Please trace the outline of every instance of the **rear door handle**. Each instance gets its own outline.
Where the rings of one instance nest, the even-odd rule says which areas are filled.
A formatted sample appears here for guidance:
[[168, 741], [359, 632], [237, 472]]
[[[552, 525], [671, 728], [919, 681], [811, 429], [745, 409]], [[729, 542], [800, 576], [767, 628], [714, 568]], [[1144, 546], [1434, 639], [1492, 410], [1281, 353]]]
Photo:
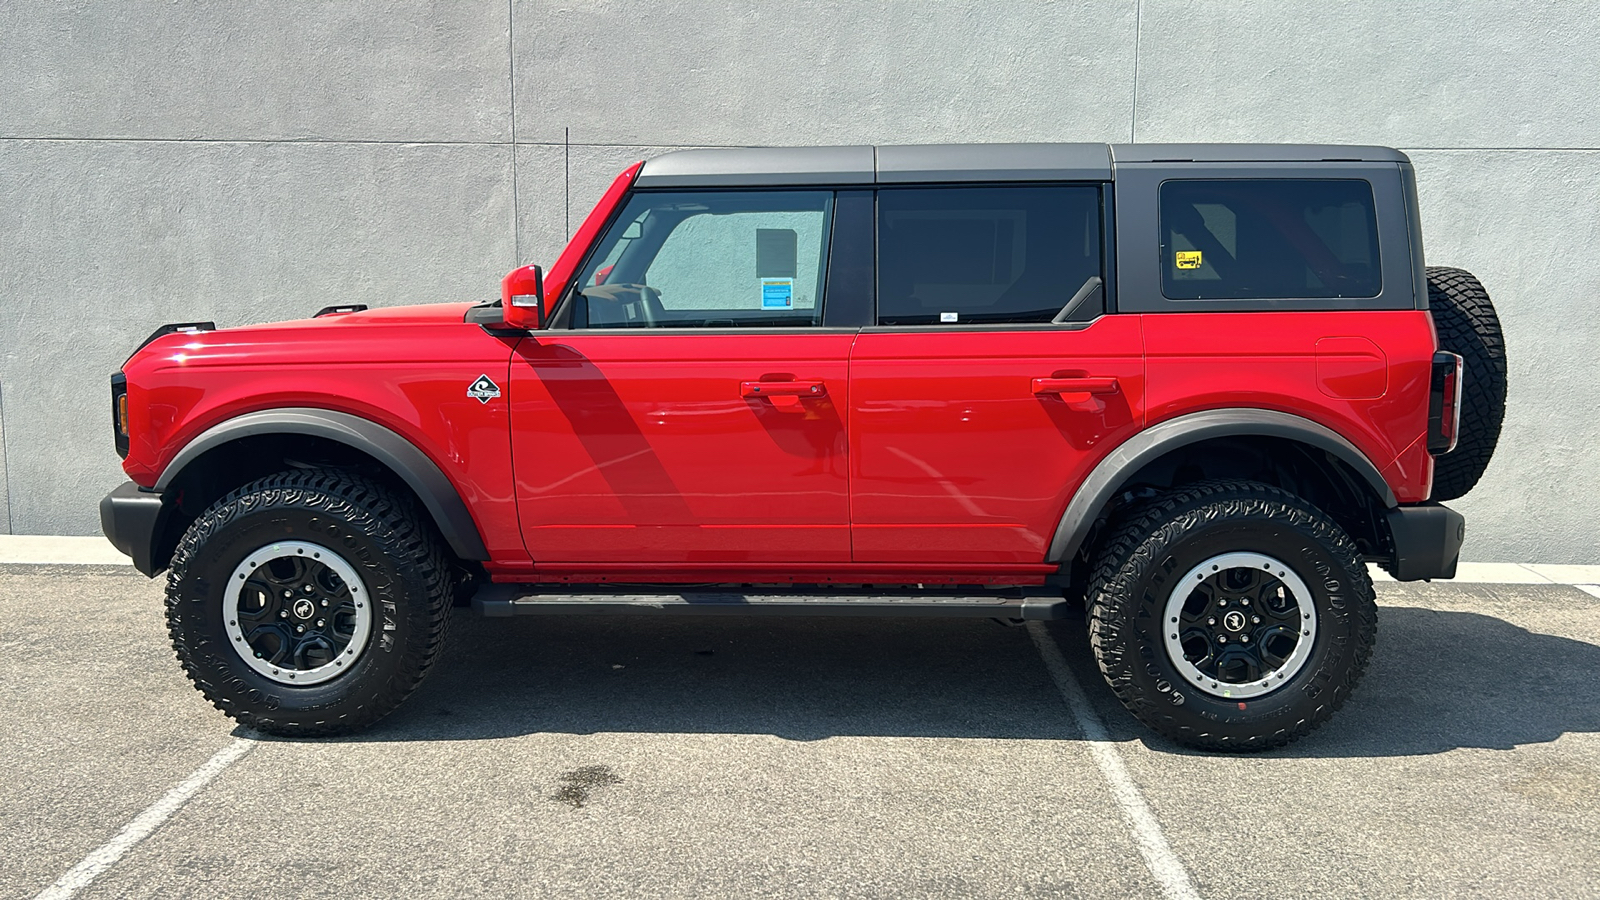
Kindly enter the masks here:
[[1056, 378], [1032, 378], [1032, 391], [1035, 395], [1064, 394], [1106, 394], [1117, 393], [1120, 389], [1117, 379], [1113, 377], [1084, 377]]

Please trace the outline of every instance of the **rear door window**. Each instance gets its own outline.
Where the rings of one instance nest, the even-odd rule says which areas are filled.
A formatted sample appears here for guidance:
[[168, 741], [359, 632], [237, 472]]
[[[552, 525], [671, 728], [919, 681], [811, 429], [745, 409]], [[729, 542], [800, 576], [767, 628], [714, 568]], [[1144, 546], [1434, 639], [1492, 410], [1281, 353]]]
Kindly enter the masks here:
[[1253, 180], [1172, 180], [1160, 186], [1160, 215], [1163, 294], [1173, 300], [1296, 298], [1375, 298], [1382, 287], [1373, 192], [1366, 180], [1257, 179]]
[[1091, 185], [960, 187], [887, 189], [878, 191], [878, 324], [889, 326], [1048, 323], [1093, 279], [1101, 277], [1102, 243], [1099, 189]]
[[574, 291], [573, 328], [689, 328], [810, 326], [820, 324], [833, 199], [831, 191], [702, 191], [636, 193], [601, 242]]

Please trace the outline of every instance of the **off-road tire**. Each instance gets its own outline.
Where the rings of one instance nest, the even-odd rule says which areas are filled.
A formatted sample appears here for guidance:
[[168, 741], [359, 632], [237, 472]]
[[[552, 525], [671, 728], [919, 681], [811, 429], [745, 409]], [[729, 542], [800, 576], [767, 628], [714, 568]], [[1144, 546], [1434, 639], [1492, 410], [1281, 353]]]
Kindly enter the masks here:
[[[379, 720], [416, 689], [444, 646], [452, 589], [449, 565], [436, 539], [410, 501], [366, 479], [331, 470], [301, 470], [272, 475], [239, 488], [215, 503], [187, 529], [172, 558], [166, 595], [167, 620], [173, 648], [188, 677], [217, 708], [246, 727], [281, 736], [321, 736], [350, 732]], [[316, 685], [284, 685], [252, 669], [230, 643], [223, 619], [223, 587], [245, 558], [277, 542], [311, 542], [333, 550], [360, 575], [370, 597], [373, 626], [365, 646], [336, 677]]]
[[1465, 495], [1475, 486], [1488, 466], [1498, 440], [1504, 416], [1507, 385], [1507, 366], [1504, 340], [1497, 314], [1482, 284], [1466, 270], [1444, 267], [1426, 268], [1430, 310], [1441, 349], [1461, 355], [1464, 365], [1459, 433], [1456, 449], [1435, 459], [1432, 500], [1449, 501]]
[[[1248, 481], [1209, 481], [1168, 492], [1141, 505], [1115, 525], [1102, 546], [1090, 582], [1088, 600], [1089, 633], [1093, 653], [1112, 691], [1134, 716], [1159, 733], [1185, 745], [1205, 750], [1256, 751], [1283, 746], [1316, 729], [1346, 701], [1366, 667], [1376, 635], [1376, 608], [1371, 580], [1351, 538], [1335, 523], [1312, 505], [1276, 487]], [[1315, 609], [1316, 629], [1309, 656], [1298, 671], [1267, 693], [1244, 700], [1220, 697], [1187, 683], [1169, 654], [1163, 639], [1165, 607], [1170, 594], [1190, 569], [1217, 554], [1254, 552], [1279, 560], [1304, 582]]]

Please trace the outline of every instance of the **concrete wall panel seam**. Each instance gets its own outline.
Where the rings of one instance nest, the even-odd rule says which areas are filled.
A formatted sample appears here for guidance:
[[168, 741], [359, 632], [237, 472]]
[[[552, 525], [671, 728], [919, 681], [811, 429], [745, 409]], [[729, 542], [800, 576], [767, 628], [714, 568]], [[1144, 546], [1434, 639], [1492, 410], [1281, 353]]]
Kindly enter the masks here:
[[0, 534], [13, 534], [11, 518], [9, 471], [7, 464], [4, 404], [4, 386], [0, 383], [0, 530]]

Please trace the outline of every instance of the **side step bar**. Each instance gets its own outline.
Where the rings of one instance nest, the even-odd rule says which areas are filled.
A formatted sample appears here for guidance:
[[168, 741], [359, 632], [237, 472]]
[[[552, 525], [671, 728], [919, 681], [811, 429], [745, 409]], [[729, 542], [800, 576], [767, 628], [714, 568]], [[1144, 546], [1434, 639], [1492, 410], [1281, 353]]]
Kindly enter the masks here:
[[1066, 616], [1068, 604], [1058, 591], [1044, 586], [998, 590], [943, 591], [892, 589], [881, 590], [749, 589], [731, 586], [721, 589], [694, 588], [676, 589], [668, 585], [651, 586], [650, 592], [604, 585], [486, 584], [472, 597], [473, 608], [486, 617], [630, 613], [835, 616], [912, 616], [987, 617], [1007, 619], [1052, 619]]

